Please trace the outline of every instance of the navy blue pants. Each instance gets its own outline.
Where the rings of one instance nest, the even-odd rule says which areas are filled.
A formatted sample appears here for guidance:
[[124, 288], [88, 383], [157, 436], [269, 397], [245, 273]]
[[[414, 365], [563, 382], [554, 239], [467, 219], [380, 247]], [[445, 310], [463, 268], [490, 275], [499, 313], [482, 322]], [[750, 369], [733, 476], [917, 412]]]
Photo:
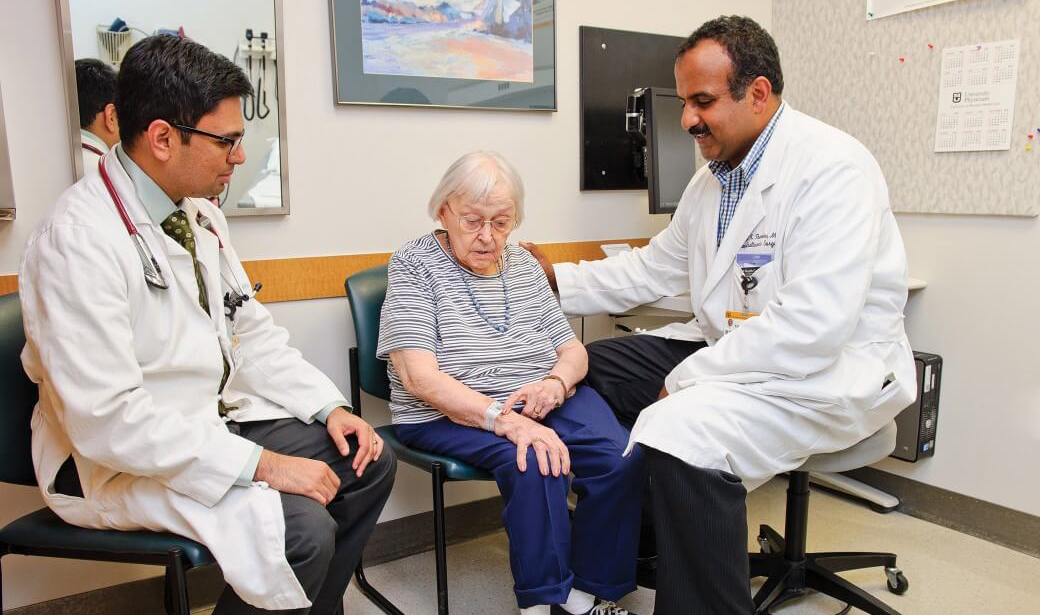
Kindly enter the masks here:
[[493, 473], [505, 503], [503, 521], [510, 543], [510, 561], [518, 607], [565, 603], [572, 587], [609, 600], [616, 600], [634, 590], [643, 480], [643, 456], [639, 446], [627, 457], [621, 456], [629, 438], [603, 399], [592, 389], [582, 385], [570, 399], [543, 419], [543, 424], [553, 429], [568, 448], [574, 477], [571, 487], [579, 498], [572, 520], [567, 509], [568, 477], [541, 476], [533, 448], [528, 450], [526, 472], [518, 471], [515, 445], [507, 439], [481, 429], [457, 424], [446, 418], [420, 424], [396, 426], [398, 438], [409, 446], [454, 457]]

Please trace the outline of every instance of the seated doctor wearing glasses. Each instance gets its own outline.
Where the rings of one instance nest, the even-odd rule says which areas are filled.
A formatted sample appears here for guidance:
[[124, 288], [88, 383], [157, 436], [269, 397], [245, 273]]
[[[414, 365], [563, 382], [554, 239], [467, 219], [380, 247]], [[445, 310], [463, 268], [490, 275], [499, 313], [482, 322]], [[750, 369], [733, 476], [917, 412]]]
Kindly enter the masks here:
[[27, 374], [40, 386], [39, 402], [32, 419], [34, 464], [45, 502], [65, 521], [87, 528], [168, 531], [199, 541], [213, 553], [229, 586], [215, 606], [218, 615], [272, 612], [325, 615], [341, 612], [345, 588], [392, 487], [396, 461], [370, 426], [352, 413], [334, 384], [288, 345], [288, 334], [250, 294], [250, 283], [232, 247], [225, 216], [205, 198], [222, 193], [237, 165], [243, 164], [241, 100], [253, 93], [243, 70], [199, 44], [172, 35], [146, 38], [127, 51], [118, 79], [115, 98], [123, 142], [101, 158], [100, 167], [65, 192], [27, 243], [18, 277], [27, 341], [22, 357]]
[[[515, 595], [522, 615], [576, 614], [623, 615], [629, 612], [611, 603], [635, 589], [636, 554], [641, 503], [642, 455], [622, 456], [628, 437], [602, 398], [589, 387], [579, 385], [587, 370], [586, 348], [575, 337], [536, 259], [507, 238], [524, 217], [523, 186], [518, 174], [500, 155], [490, 152], [467, 153], [448, 168], [429, 201], [428, 215], [444, 227], [406, 243], [391, 256], [377, 354], [388, 361], [392, 418], [399, 439], [410, 446], [459, 459], [493, 473], [506, 505], [502, 516], [509, 541]], [[571, 521], [567, 515], [568, 472], [573, 470], [578, 503]]]

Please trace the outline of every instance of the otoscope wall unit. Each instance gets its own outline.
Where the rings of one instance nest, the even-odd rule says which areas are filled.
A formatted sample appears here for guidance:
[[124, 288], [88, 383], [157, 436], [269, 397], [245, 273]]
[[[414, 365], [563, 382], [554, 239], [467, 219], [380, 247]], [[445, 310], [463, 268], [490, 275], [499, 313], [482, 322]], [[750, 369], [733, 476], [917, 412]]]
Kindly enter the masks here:
[[258, 60], [262, 57], [270, 61], [276, 61], [276, 45], [274, 37], [266, 32], [261, 32], [254, 34], [254, 29], [246, 29], [244, 37], [239, 40], [238, 47], [238, 57], [243, 59], [250, 58]]

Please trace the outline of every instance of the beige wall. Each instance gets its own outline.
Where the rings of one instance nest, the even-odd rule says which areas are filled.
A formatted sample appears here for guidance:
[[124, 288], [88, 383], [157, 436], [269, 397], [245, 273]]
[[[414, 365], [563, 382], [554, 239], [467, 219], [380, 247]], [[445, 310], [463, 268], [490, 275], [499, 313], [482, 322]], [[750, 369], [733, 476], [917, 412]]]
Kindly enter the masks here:
[[[423, 214], [425, 200], [443, 169], [459, 154], [477, 148], [497, 149], [518, 166], [528, 186], [528, 220], [515, 239], [559, 241], [648, 236], [663, 227], [667, 219], [648, 215], [645, 192], [587, 193], [578, 192], [578, 25], [587, 25], [683, 36], [722, 9], [686, 0], [656, 0], [639, 4], [626, 0], [559, 0], [557, 11], [558, 113], [546, 114], [401, 108], [335, 107], [333, 102], [327, 1], [295, 0], [285, 2], [285, 48], [280, 56], [286, 67], [291, 217], [234, 220], [237, 251], [246, 259], [388, 251], [432, 227]], [[14, 223], [0, 223], [0, 274], [15, 273], [24, 239], [72, 178], [54, 11], [50, 1], [0, 0], [0, 11], [19, 18], [0, 20], [0, 80], [8, 125], [18, 216]], [[11, 556], [4, 559], [4, 606], [10, 608], [153, 574], [154, 568], [90, 564]], [[346, 390], [346, 349], [353, 340], [345, 299], [328, 299], [271, 306], [277, 320], [289, 329], [297, 346]], [[383, 518], [390, 519], [429, 509], [427, 475], [403, 468]], [[42, 505], [33, 489], [0, 485], [0, 524]], [[773, 0], [736, 0], [726, 4], [725, 11], [748, 14], [769, 27]], [[450, 485], [448, 501], [454, 503], [494, 494], [493, 485]], [[384, 404], [367, 414], [375, 423], [388, 420]]]

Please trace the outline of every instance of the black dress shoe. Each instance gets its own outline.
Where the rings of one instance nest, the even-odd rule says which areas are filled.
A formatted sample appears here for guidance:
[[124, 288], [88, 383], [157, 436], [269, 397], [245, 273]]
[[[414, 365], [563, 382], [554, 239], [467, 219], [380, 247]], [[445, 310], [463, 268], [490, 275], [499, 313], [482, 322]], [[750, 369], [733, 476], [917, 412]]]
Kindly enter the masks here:
[[658, 557], [655, 555], [651, 556], [637, 558], [636, 583], [640, 586], [651, 589], [656, 589], [657, 565]]

